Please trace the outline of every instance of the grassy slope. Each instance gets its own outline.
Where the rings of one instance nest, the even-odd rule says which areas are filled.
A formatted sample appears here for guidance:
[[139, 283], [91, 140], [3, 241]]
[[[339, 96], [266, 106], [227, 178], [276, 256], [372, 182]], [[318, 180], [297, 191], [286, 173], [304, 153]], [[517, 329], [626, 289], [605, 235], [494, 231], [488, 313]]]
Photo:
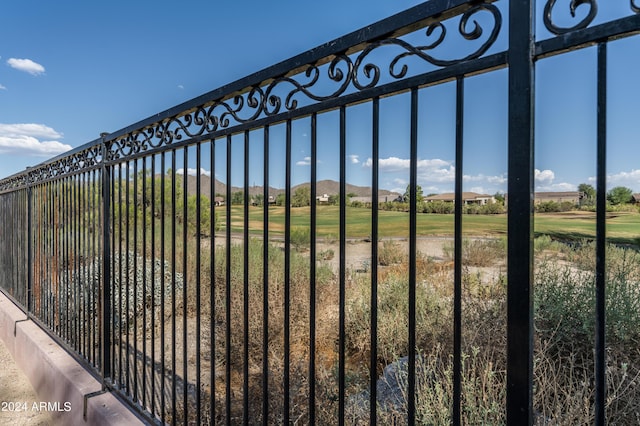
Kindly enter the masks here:
[[[595, 238], [595, 214], [587, 212], [566, 212], [568, 213], [535, 214], [535, 235], [549, 235], [556, 238], [569, 239]], [[640, 236], [640, 215], [631, 213], [608, 214], [607, 221], [607, 235], [610, 241], [622, 243], [634, 243]], [[465, 235], [481, 236], [486, 235], [506, 235], [507, 215], [463, 215], [463, 231]], [[428, 214], [418, 214], [418, 236], [434, 236], [449, 235], [453, 233], [454, 215]], [[408, 213], [380, 211], [378, 224], [381, 237], [408, 237], [409, 218]], [[371, 213], [369, 209], [347, 207], [347, 236], [351, 238], [364, 238], [371, 234]], [[320, 237], [332, 236], [337, 238], [339, 231], [339, 206], [317, 206], [317, 232]], [[269, 207], [269, 224], [271, 236], [282, 235], [284, 231], [285, 211], [284, 207]], [[291, 208], [291, 219], [292, 227], [309, 227], [310, 208]], [[258, 234], [262, 231], [263, 211], [261, 207], [251, 207], [249, 214], [251, 232]], [[241, 232], [243, 224], [243, 210], [241, 206], [232, 206], [232, 232]], [[224, 230], [225, 216], [224, 208], [219, 208], [219, 220]]]

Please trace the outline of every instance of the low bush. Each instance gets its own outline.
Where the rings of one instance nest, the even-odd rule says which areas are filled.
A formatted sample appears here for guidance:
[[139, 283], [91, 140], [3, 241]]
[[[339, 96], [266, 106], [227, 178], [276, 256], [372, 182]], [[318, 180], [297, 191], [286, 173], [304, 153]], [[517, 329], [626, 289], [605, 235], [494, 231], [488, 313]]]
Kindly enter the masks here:
[[[464, 238], [462, 242], [462, 263], [467, 266], [484, 267], [492, 266], [506, 259], [506, 239], [468, 239]], [[443, 245], [443, 250], [445, 258], [454, 262], [454, 241], [449, 241]]]

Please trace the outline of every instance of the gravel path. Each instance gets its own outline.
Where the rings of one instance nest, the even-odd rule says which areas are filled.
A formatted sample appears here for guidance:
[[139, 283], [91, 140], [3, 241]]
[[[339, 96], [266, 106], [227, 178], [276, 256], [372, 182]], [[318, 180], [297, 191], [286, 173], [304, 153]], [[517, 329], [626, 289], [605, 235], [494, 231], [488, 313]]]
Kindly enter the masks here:
[[19, 369], [7, 348], [2, 340], [0, 340], [0, 425], [23, 426], [48, 425], [52, 424], [52, 418], [48, 412], [35, 410], [33, 404], [40, 401], [25, 374]]

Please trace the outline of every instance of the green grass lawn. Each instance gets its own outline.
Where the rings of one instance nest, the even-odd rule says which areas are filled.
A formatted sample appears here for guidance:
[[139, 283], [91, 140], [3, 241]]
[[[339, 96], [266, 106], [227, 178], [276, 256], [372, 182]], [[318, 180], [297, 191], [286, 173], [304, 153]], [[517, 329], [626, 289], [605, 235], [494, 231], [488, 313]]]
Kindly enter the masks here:
[[[595, 238], [595, 213], [585, 212], [568, 212], [564, 213], [539, 213], [535, 215], [535, 235], [546, 235], [563, 240], [590, 239]], [[607, 236], [611, 242], [624, 243], [637, 243], [640, 236], [640, 214], [628, 213], [616, 213], [607, 215]], [[507, 235], [507, 215], [463, 215], [463, 234], [469, 236], [494, 236]], [[454, 214], [417, 214], [417, 236], [444, 236], [453, 234], [454, 224]], [[379, 211], [378, 224], [379, 236], [384, 237], [409, 237], [409, 215], [404, 212]], [[367, 238], [371, 233], [371, 209], [347, 207], [347, 237], [352, 238]], [[339, 206], [317, 206], [317, 232], [319, 237], [337, 237], [339, 233]], [[269, 227], [271, 236], [284, 235], [285, 207], [269, 207]], [[310, 226], [310, 207], [291, 208], [291, 218], [292, 228]], [[263, 209], [259, 207], [251, 207], [249, 211], [249, 222], [250, 232], [257, 235], [261, 233], [263, 228]], [[232, 232], [242, 232], [244, 221], [242, 206], [232, 206]], [[219, 221], [223, 231], [226, 221], [226, 210], [219, 207]]]

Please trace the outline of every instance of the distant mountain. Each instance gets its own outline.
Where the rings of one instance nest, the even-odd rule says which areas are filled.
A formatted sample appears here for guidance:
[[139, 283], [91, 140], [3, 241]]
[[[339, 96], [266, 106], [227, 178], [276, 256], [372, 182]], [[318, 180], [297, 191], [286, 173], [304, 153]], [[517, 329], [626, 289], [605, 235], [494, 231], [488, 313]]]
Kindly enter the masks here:
[[[316, 186], [318, 195], [328, 194], [326, 195], [338, 194], [340, 191], [340, 183], [332, 180], [323, 180], [317, 182]], [[367, 197], [372, 195], [372, 189], [369, 187], [365, 187], [353, 185], [347, 183], [345, 189], [347, 194], [354, 194], [358, 197]], [[381, 189], [379, 192], [379, 196], [391, 196], [395, 197], [400, 194], [390, 191]], [[292, 192], [301, 187], [310, 187], [310, 183], [303, 183], [292, 188]]]
[[[316, 187], [318, 196], [326, 194], [329, 195], [338, 194], [340, 191], [340, 183], [332, 180], [323, 180], [317, 182]], [[346, 194], [354, 194], [358, 197], [364, 197], [371, 196], [372, 192], [371, 187], [365, 187], [348, 184], [346, 184]], [[202, 195], [209, 196], [211, 188], [211, 178], [201, 174], [200, 182]], [[196, 194], [197, 181], [195, 176], [188, 176], [187, 185], [187, 190], [189, 194]], [[215, 193], [226, 194], [226, 185], [215, 178]], [[262, 195], [264, 191], [263, 186], [249, 186], [249, 195]], [[383, 196], [398, 197], [398, 193], [386, 190], [379, 190], [379, 196]], [[269, 194], [275, 196], [286, 191], [284, 189], [269, 187]], [[303, 183], [292, 187], [292, 195], [298, 188], [305, 187], [310, 187], [310, 183]], [[243, 191], [243, 188], [232, 186], [231, 192]]]
[[[205, 175], [201, 175], [200, 182], [202, 195], [209, 196], [211, 188], [211, 178]], [[197, 180], [195, 176], [188, 175], [187, 190], [188, 194], [192, 195], [197, 193]], [[224, 183], [215, 178], [214, 194], [226, 194], [227, 187], [225, 183]], [[252, 195], [263, 194], [263, 186], [249, 186], [249, 194]], [[278, 189], [270, 187], [269, 193], [272, 195], [276, 195], [280, 193], [284, 193], [284, 189]], [[243, 191], [244, 188], [232, 186], [231, 188], [231, 192]]]

